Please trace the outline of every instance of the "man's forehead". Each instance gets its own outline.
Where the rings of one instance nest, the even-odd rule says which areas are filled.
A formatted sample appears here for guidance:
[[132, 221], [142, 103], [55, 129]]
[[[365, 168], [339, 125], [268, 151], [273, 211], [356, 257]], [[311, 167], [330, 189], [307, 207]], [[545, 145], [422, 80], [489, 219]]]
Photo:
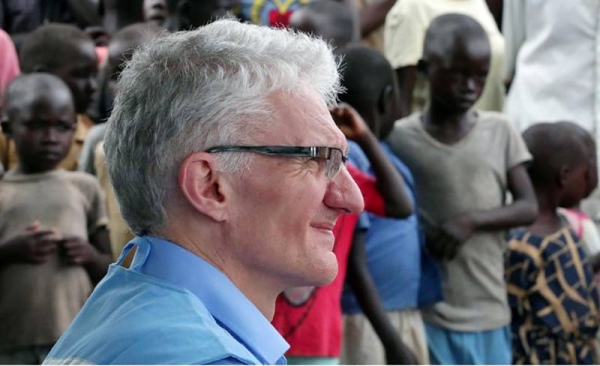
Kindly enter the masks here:
[[340, 129], [336, 126], [324, 101], [320, 95], [315, 91], [310, 89], [302, 93], [278, 93], [274, 96], [273, 101], [281, 130], [286, 136], [287, 144], [310, 146], [327, 146], [336, 147], [346, 151], [347, 147], [346, 139]]

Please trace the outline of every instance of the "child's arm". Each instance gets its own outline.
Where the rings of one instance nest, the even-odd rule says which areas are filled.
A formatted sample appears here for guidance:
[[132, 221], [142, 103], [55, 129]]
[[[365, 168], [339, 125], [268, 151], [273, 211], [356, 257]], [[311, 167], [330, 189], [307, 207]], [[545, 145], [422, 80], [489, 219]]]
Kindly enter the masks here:
[[438, 241], [435, 246], [452, 248], [447, 250], [444, 257], [451, 259], [457, 254], [459, 246], [470, 238], [475, 231], [487, 231], [502, 230], [530, 224], [534, 221], [538, 210], [535, 194], [524, 164], [520, 164], [508, 170], [507, 175], [508, 188], [513, 197], [513, 203], [509, 205], [487, 210], [476, 211], [459, 215], [441, 224]]
[[365, 5], [360, 12], [360, 23], [361, 37], [367, 37], [374, 31], [380, 27], [384, 25], [387, 14], [397, 1], [395, 0], [380, 0], [379, 2]]
[[105, 275], [112, 260], [108, 231], [106, 227], [98, 228], [89, 238], [89, 241], [78, 237], [65, 237], [63, 244], [65, 250], [67, 263], [77, 265], [82, 265], [86, 270], [93, 283], [98, 283]]
[[366, 258], [364, 231], [357, 226], [355, 230], [352, 245], [348, 259], [348, 272], [347, 270], [348, 281], [365, 315], [369, 320], [373, 328], [379, 337], [385, 349], [387, 364], [418, 364], [416, 358], [410, 350], [404, 345], [399, 336], [391, 324], [383, 306], [367, 265]]
[[377, 180], [377, 187], [384, 199], [385, 203], [386, 215], [390, 217], [399, 218], [404, 218], [410, 216], [412, 212], [412, 204], [408, 195], [404, 180], [398, 171], [386, 156], [379, 143], [362, 118], [353, 108], [345, 104], [339, 106], [331, 109], [331, 113], [334, 120], [343, 132], [346, 137], [357, 142], [369, 159]]

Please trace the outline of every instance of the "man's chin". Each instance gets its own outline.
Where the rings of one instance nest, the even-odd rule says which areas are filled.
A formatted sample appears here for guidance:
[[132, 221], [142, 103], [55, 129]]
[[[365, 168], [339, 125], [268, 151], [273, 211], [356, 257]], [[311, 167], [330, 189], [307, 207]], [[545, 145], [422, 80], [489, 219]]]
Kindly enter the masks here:
[[327, 256], [331, 256], [333, 258], [327, 258], [327, 260], [323, 260], [321, 268], [317, 269], [313, 272], [314, 277], [313, 282], [310, 286], [324, 286], [330, 284], [336, 277], [338, 273], [339, 267], [338, 263], [337, 258], [333, 252], [326, 253]]

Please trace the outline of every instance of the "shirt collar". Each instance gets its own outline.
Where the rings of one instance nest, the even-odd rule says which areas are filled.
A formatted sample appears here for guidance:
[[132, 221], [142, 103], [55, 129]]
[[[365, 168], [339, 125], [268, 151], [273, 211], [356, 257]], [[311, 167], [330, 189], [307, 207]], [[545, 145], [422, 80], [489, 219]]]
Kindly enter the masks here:
[[223, 273], [200, 257], [175, 244], [164, 239], [150, 236], [136, 237], [132, 242], [138, 246], [138, 253], [146, 253], [145, 258], [139, 258], [137, 253], [131, 268], [137, 267], [136, 262], [140, 264], [139, 269], [141, 273], [184, 287], [198, 297], [217, 321], [248, 348], [256, 357], [269, 364], [277, 364], [290, 346], [256, 307]]

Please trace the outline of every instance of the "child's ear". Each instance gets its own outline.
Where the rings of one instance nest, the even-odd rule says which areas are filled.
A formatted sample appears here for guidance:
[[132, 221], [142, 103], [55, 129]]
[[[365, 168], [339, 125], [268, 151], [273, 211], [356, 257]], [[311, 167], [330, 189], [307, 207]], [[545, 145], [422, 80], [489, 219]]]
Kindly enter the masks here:
[[389, 112], [393, 105], [394, 99], [394, 91], [392, 85], [386, 85], [382, 90], [379, 97], [378, 104], [378, 111], [380, 115], [384, 115]]
[[2, 116], [0, 120], [0, 125], [2, 132], [5, 136], [10, 137], [11, 135], [11, 128], [8, 117], [6, 116]]
[[558, 187], [560, 188], [564, 188], [567, 184], [571, 170], [567, 165], [562, 165], [559, 169], [557, 175], [557, 179]]
[[417, 66], [417, 71], [423, 74], [423, 75], [427, 75], [428, 73], [428, 67], [429, 65], [427, 61], [423, 59], [420, 59], [417, 63], [416, 68]]

